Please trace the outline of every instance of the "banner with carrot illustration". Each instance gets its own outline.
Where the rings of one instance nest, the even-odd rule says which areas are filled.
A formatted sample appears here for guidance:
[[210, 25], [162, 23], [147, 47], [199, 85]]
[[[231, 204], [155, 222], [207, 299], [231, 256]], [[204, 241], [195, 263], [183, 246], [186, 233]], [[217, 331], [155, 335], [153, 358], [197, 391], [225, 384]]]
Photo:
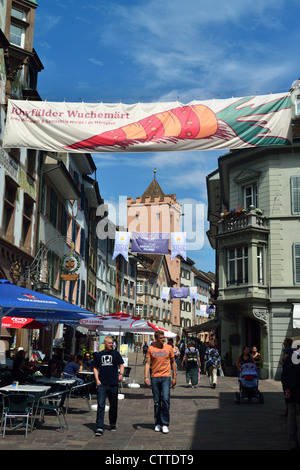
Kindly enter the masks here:
[[289, 93], [284, 93], [227, 99], [215, 99], [207, 101], [194, 101], [188, 104], [182, 104], [178, 102], [166, 103], [109, 104], [97, 103], [77, 103], [37, 101], [9, 100], [3, 146], [9, 148], [23, 147], [58, 152], [144, 152], [230, 149], [276, 145], [281, 146], [291, 145], [291, 105]]

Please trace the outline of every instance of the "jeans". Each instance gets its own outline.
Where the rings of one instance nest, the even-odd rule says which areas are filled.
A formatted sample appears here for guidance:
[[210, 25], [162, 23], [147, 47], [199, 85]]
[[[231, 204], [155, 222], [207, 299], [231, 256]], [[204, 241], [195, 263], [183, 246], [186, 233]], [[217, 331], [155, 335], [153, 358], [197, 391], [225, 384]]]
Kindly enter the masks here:
[[104, 425], [104, 417], [105, 411], [106, 397], [108, 397], [110, 407], [109, 412], [109, 419], [110, 425], [116, 425], [117, 420], [118, 402], [118, 385], [106, 385], [100, 384], [97, 388], [97, 411], [96, 424], [97, 428], [103, 429]]
[[155, 425], [169, 426], [170, 395], [171, 377], [167, 376], [163, 377], [151, 377], [151, 383], [154, 402], [154, 413]]

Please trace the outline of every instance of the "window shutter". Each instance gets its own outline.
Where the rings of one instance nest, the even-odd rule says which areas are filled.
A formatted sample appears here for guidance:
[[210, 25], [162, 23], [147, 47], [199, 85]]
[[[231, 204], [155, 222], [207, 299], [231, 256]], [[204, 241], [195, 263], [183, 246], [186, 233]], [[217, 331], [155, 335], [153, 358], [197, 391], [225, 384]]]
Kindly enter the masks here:
[[299, 214], [300, 212], [300, 176], [292, 176], [291, 179], [291, 194], [292, 210], [292, 214]]
[[294, 269], [294, 284], [300, 284], [300, 243], [294, 243], [293, 248]]
[[143, 313], [144, 317], [147, 317], [148, 311], [148, 306], [149, 305], [145, 304], [143, 306]]
[[80, 253], [83, 258], [84, 258], [85, 252], [85, 231], [82, 227], [81, 229], [80, 236], [81, 234], [80, 241]]

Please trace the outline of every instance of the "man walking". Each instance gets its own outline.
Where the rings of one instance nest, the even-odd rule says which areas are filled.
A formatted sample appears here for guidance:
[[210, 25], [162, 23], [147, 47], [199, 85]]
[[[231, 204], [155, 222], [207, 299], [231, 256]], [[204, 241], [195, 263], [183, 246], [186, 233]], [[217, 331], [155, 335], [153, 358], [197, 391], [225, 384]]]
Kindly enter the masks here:
[[[147, 360], [145, 366], [145, 384], [149, 386], [150, 382], [148, 375], [151, 366], [151, 382], [154, 404], [155, 431], [161, 431], [168, 434], [169, 430], [168, 428], [170, 419], [169, 411], [170, 409], [170, 393], [171, 383], [174, 388], [176, 381], [176, 366], [175, 359], [172, 347], [165, 344], [165, 337], [163, 331], [155, 331], [155, 341], [149, 346], [147, 354]], [[171, 381], [171, 365], [173, 372], [173, 377]]]
[[109, 413], [110, 431], [116, 431], [116, 427], [118, 407], [118, 383], [123, 380], [124, 368], [124, 362], [119, 352], [115, 349], [113, 349], [113, 340], [111, 336], [106, 336], [104, 339], [104, 350], [95, 354], [94, 359], [93, 370], [97, 388], [97, 410], [96, 425], [97, 427], [95, 435], [100, 437], [104, 431], [104, 418], [106, 397], [108, 397], [110, 406]]

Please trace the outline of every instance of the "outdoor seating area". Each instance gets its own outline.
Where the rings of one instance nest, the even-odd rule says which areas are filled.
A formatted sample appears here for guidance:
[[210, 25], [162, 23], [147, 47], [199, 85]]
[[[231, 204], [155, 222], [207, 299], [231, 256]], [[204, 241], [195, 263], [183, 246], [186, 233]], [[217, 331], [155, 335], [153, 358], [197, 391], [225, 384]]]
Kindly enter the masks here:
[[68, 428], [67, 417], [67, 413], [72, 413], [74, 401], [78, 401], [85, 402], [87, 406], [86, 411], [93, 415], [91, 403], [94, 381], [78, 385], [74, 385], [76, 380], [50, 379], [46, 378], [40, 378], [34, 383], [23, 385], [10, 384], [0, 387], [0, 393], [1, 433], [3, 440], [7, 432], [25, 427], [25, 439], [29, 432], [41, 427], [45, 422], [45, 415], [52, 414], [57, 417], [58, 425], [62, 432]]

